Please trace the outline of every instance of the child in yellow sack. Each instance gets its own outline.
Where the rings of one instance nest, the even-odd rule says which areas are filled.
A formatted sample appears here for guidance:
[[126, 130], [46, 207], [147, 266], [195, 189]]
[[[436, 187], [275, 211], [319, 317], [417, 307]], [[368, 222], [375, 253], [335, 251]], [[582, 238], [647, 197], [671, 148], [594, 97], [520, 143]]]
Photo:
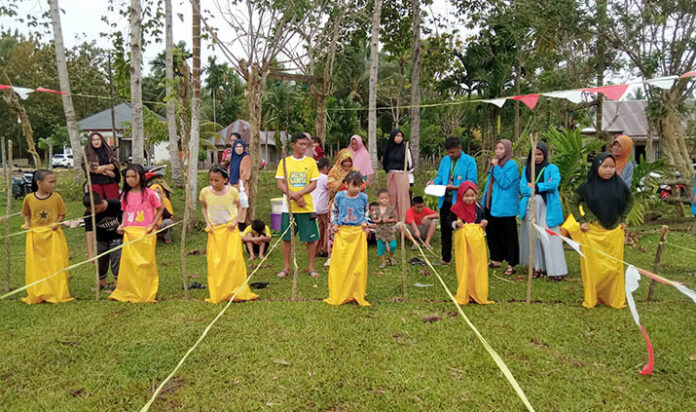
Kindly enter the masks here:
[[[22, 208], [22, 213], [25, 219], [24, 228], [28, 230], [26, 237], [25, 281], [27, 285], [40, 280], [62, 270], [68, 266], [69, 260], [67, 243], [60, 224], [68, 211], [61, 196], [54, 192], [56, 184], [56, 178], [52, 171], [40, 169], [34, 173], [32, 185], [33, 192], [25, 197]], [[68, 284], [68, 273], [64, 272], [27, 288], [27, 297], [21, 299], [26, 303], [31, 304], [44, 302], [55, 303], [67, 302], [71, 300]]]
[[124, 302], [145, 302], [152, 303], [156, 302], [159, 280], [156, 259], [156, 237], [152, 232], [158, 229], [157, 223], [162, 215], [164, 209], [158, 195], [153, 190], [146, 187], [145, 172], [142, 166], [138, 164], [131, 164], [126, 168], [121, 203], [123, 214], [122, 222], [116, 232], [124, 234], [119, 271], [119, 276], [116, 282], [116, 288], [108, 299]]
[[335, 197], [331, 213], [332, 230], [335, 234], [332, 255], [328, 277], [329, 297], [323, 301], [333, 305], [340, 305], [353, 301], [362, 307], [371, 305], [365, 300], [367, 279], [367, 242], [366, 233], [370, 225], [367, 224], [368, 206], [368, 196], [360, 190], [363, 183], [361, 172], [351, 170], [344, 179], [347, 189], [338, 193]]
[[202, 213], [206, 222], [208, 235], [207, 248], [208, 286], [210, 297], [205, 301], [218, 304], [223, 301], [229, 301], [235, 293], [234, 301], [242, 301], [257, 299], [257, 295], [251, 292], [247, 283], [247, 270], [242, 250], [242, 241], [237, 225], [237, 215], [240, 205], [239, 193], [236, 188], [228, 184], [229, 182], [227, 170], [215, 164], [209, 171], [209, 186], [202, 189], [199, 197], [202, 207]]
[[488, 257], [483, 229], [488, 223], [484, 216], [483, 208], [476, 202], [477, 196], [477, 187], [472, 181], [463, 181], [457, 190], [455, 203], [450, 210], [450, 219], [454, 232], [454, 255], [458, 286], [455, 298], [458, 304], [467, 305], [472, 298], [477, 304], [490, 304], [495, 302], [488, 300]]

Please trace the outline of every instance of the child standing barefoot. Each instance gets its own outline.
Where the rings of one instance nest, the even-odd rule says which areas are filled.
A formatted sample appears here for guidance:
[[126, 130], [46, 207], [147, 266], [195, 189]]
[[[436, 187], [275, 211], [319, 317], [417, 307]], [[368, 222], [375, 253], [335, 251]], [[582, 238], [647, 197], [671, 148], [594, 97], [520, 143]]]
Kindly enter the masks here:
[[130, 164], [125, 171], [125, 178], [121, 200], [121, 208], [123, 212], [122, 222], [117, 231], [124, 234], [123, 244], [136, 240], [143, 239], [125, 246], [122, 250], [119, 271], [119, 276], [116, 282], [116, 288], [108, 299], [124, 302], [145, 302], [152, 303], [156, 302], [159, 280], [156, 259], [156, 245], [157, 237], [151, 234], [155, 229], [164, 209], [156, 192], [146, 187], [145, 172], [142, 166], [138, 164]]
[[398, 217], [395, 210], [390, 204], [389, 192], [382, 188], [378, 193], [377, 197], [379, 205], [375, 209], [373, 213], [373, 221], [376, 225], [377, 250], [377, 254], [381, 259], [380, 269], [386, 267], [387, 261], [385, 256], [388, 252], [389, 258], [390, 265], [395, 265], [393, 253], [396, 249], [397, 245], [395, 234], [395, 225], [398, 221]]
[[[63, 199], [59, 194], [54, 192], [56, 184], [56, 177], [50, 170], [40, 169], [35, 172], [32, 187], [34, 192], [26, 196], [23, 203], [22, 210], [25, 220], [24, 226], [27, 230], [26, 243], [25, 282], [29, 284], [51, 275], [67, 267], [69, 263], [68, 249], [65, 237], [59, 224], [64, 218], [67, 212]], [[65, 272], [27, 288], [27, 297], [21, 299], [26, 303], [31, 304], [44, 302], [55, 303], [65, 302], [72, 300], [68, 287], [68, 274]]]
[[240, 206], [239, 192], [233, 187], [229, 185], [227, 171], [216, 164], [209, 170], [209, 186], [202, 189], [199, 196], [202, 206], [202, 212], [206, 222], [208, 235], [207, 249], [208, 285], [210, 297], [205, 300], [212, 303], [227, 301], [238, 291], [234, 301], [240, 301], [254, 299], [259, 296], [252, 293], [246, 283], [247, 279], [247, 270], [242, 251], [242, 241], [237, 225], [237, 212]]
[[455, 299], [459, 304], [466, 305], [472, 299], [479, 304], [490, 304], [495, 302], [488, 300], [488, 272], [486, 247], [483, 229], [487, 226], [488, 221], [484, 217], [484, 209], [476, 202], [477, 196], [477, 187], [472, 181], [464, 181], [459, 187], [457, 191], [458, 198], [454, 206], [450, 210], [450, 220], [455, 231], [454, 236], [455, 264], [458, 283], [457, 293]]
[[[599, 253], [601, 251], [614, 257], [619, 260], [623, 260], [624, 246], [625, 219], [632, 207], [633, 201], [630, 190], [616, 172], [616, 162], [610, 153], [601, 153], [596, 157], [585, 181], [576, 191], [569, 204], [573, 216], [580, 225], [579, 230], [570, 228], [571, 236], [582, 245], [581, 270], [584, 292], [583, 307], [590, 308], [602, 303], [614, 308], [625, 308], [625, 288], [624, 265]], [[582, 205], [584, 213], [579, 212]]]
[[361, 192], [362, 178], [360, 172], [352, 171], [343, 179], [347, 186], [346, 190], [338, 193], [335, 198], [332, 210], [332, 229], [335, 233], [331, 264], [329, 270], [329, 297], [323, 301], [333, 305], [340, 305], [353, 301], [362, 307], [371, 305], [365, 300], [367, 277], [367, 249], [366, 232], [368, 228], [367, 222], [368, 198], [366, 194]]

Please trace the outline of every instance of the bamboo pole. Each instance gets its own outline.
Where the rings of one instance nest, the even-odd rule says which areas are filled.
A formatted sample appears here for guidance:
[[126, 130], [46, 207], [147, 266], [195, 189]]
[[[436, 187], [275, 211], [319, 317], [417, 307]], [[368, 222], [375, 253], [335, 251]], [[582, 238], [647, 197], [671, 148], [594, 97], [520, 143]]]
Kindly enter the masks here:
[[294, 219], [290, 196], [289, 198], [290, 190], [289, 181], [287, 173], [286, 160], [287, 155], [285, 145], [282, 145], [281, 152], [283, 169], [283, 173], [286, 189], [286, 195], [289, 218], [291, 253], [291, 257], [293, 264], [292, 294], [291, 300], [296, 301], [297, 297], [296, 295], [298, 268], [296, 262], [296, 246], [295, 242]]
[[186, 196], [184, 218], [182, 228], [180, 250], [180, 255], [182, 274], [182, 280], [184, 292], [184, 299], [189, 301], [189, 294], [187, 282], [186, 265], [186, 239], [187, 227], [191, 218], [190, 206], [188, 197], [190, 196], [189, 187], [189, 180], [187, 177], [190, 169], [186, 171], [185, 176], [184, 184]]
[[[663, 225], [661, 229], [661, 234], [656, 253], [653, 266], [653, 273], [658, 273], [660, 267], [660, 263], [663, 250], [667, 235], [669, 231], [669, 226]], [[651, 280], [646, 301], [651, 302], [654, 296], [654, 293], [657, 283], [656, 279], [651, 279]]]
[[10, 237], [9, 237], [11, 228], [9, 215], [11, 214], [12, 198], [11, 175], [10, 171], [12, 170], [12, 140], [7, 140], [7, 151], [6, 156], [3, 156], [5, 161], [5, 177], [7, 189], [6, 210], [6, 214], [8, 217], [5, 221], [5, 242], [6, 260], [5, 264], [6, 290], [8, 293], [11, 289], [10, 279], [11, 269], [11, 260]]
[[532, 284], [534, 265], [534, 248], [535, 244], [534, 240], [535, 230], [535, 187], [535, 173], [536, 163], [535, 159], [536, 147], [536, 135], [530, 132], [530, 175], [533, 181], [527, 183], [532, 183], [529, 204], [530, 213], [527, 217], [530, 223], [529, 228], [529, 258], [528, 275], [527, 288], [526, 303], [531, 304]]
[[[97, 234], [96, 217], [92, 186], [90, 169], [91, 168], [86, 155], [86, 150], [82, 151], [84, 166], [85, 164], [85, 172], [87, 180], [87, 185], [90, 202], [91, 217], [93, 233], [92, 252], [92, 256], [97, 256], [98, 254], [97, 241], [98, 243]], [[100, 289], [99, 272], [98, 261], [94, 264], [95, 276], [95, 300], [99, 301]], [[121, 171], [116, 170], [117, 173]], [[87, 143], [91, 145], [91, 142]]]
[[[403, 299], [406, 300], [408, 299], [407, 275], [406, 264], [406, 256], [405, 239], [405, 235], [404, 230], [408, 230], [405, 223], [405, 213], [403, 213], [401, 220], [402, 225], [401, 236], [402, 273], [403, 285]], [[404, 173], [407, 173], [408, 163], [409, 144], [410, 143], [406, 142], [406, 147], [404, 159]], [[406, 205], [402, 205], [403, 208]]]

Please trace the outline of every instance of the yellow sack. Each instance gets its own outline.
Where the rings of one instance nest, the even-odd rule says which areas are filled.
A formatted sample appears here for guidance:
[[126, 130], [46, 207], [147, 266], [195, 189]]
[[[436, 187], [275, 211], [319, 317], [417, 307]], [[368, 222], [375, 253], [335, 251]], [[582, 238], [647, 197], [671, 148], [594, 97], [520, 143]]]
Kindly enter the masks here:
[[362, 306], [371, 306], [365, 299], [367, 280], [367, 245], [366, 234], [360, 226], [340, 226], [334, 237], [332, 256], [328, 275], [329, 297], [323, 301], [333, 305], [340, 305], [353, 301]]
[[458, 285], [457, 291], [455, 299], [458, 303], [464, 305], [468, 304], [471, 297], [477, 304], [491, 304], [495, 302], [488, 299], [488, 258], [485, 239], [483, 230], [479, 224], [466, 224], [461, 228], [454, 231], [454, 251], [455, 263]]
[[[39, 227], [26, 233], [25, 283], [30, 284], [53, 274], [69, 266], [69, 256], [67, 243], [60, 225], [55, 231], [48, 227]], [[21, 300], [29, 305], [43, 302], [60, 303], [72, 300], [68, 286], [68, 273], [65, 272], [27, 288], [27, 296]]]
[[614, 260], [602, 255], [599, 250], [623, 261], [624, 253], [624, 231], [620, 226], [611, 230], [606, 230], [600, 225], [592, 223], [588, 232], [581, 232], [579, 223], [570, 215], [561, 227], [572, 239], [581, 244], [581, 250], [585, 256], [580, 258], [582, 279], [584, 290], [584, 297], [583, 306], [590, 309], [600, 303], [616, 308], [622, 308], [626, 307], [625, 296], [625, 279], [623, 263]]
[[158, 270], [156, 260], [156, 246], [157, 238], [154, 233], [147, 234], [147, 227], [129, 226], [125, 228], [123, 244], [145, 237], [137, 242], [124, 246], [121, 255], [119, 273], [115, 289], [108, 299], [124, 302], [142, 302], [155, 303], [158, 289]]
[[258, 298], [258, 295], [251, 292], [247, 283], [247, 268], [243, 254], [241, 236], [238, 229], [230, 230], [227, 223], [213, 227], [212, 233], [208, 228], [207, 255], [208, 277], [208, 286], [210, 297], [204, 300], [215, 304], [228, 300], [241, 288], [235, 297], [234, 301], [244, 301]]

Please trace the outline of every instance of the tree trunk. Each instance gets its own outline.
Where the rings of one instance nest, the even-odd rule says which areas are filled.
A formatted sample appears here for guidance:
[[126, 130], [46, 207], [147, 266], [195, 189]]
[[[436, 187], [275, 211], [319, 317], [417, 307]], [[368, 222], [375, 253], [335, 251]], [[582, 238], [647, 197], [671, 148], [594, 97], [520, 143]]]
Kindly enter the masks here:
[[377, 144], [377, 136], [376, 132], [377, 126], [376, 105], [377, 89], [379, 48], [378, 50], [381, 15], [382, 0], [374, 0], [374, 8], [372, 18], [372, 26], [370, 46], [371, 47], [370, 56], [369, 98], [368, 127], [368, 149], [373, 167], [377, 167], [378, 163]]
[[[58, 0], [49, 0], [49, 3], [52, 25], [59, 82], [61, 91], [67, 93], [61, 95], [68, 131], [70, 143], [73, 154], [73, 158], [78, 162], [82, 157], [82, 147], [79, 132], [79, 126], [76, 120], [74, 107], [72, 102], [71, 89], [64, 45]], [[76, 167], [75, 180], [78, 181], [84, 177], [81, 168]]]
[[421, 64], [421, 19], [420, 0], [412, 0], [413, 35], [412, 56], [411, 96], [410, 123], [410, 146], [413, 159], [414, 167], [418, 166], [420, 162], [420, 114], [421, 94], [420, 86]]
[[258, 64], [254, 63], [251, 66], [247, 83], [247, 101], [249, 114], [250, 134], [250, 143], [249, 148], [251, 160], [251, 171], [248, 191], [249, 205], [247, 216], [248, 221], [255, 219], [255, 212], [257, 201], [259, 169], [260, 141], [260, 130], [262, 118], [262, 113], [264, 89], [267, 74], [262, 71]]
[[179, 151], [176, 118], [176, 104], [171, 95], [173, 88], [174, 75], [173, 64], [173, 43], [172, 20], [172, 9], [171, 0], [165, 0], [165, 48], [166, 60], [165, 64], [166, 80], [166, 93], [168, 97], [166, 108], [168, 130], [170, 163], [172, 180], [176, 186], [182, 187], [181, 163], [179, 159]]
[[663, 152], [667, 158], [670, 165], [674, 166], [680, 174], [681, 179], [685, 179], [688, 183], [686, 193], [692, 193], [694, 176], [694, 172], [691, 159], [686, 146], [686, 139], [685, 132], [682, 126], [682, 116], [679, 109], [684, 91], [683, 81], [678, 81], [671, 90], [662, 93], [662, 107], [657, 122], [660, 133], [660, 140]]
[[200, 48], [201, 42], [201, 29], [200, 0], [192, 0], [192, 49], [193, 53], [192, 82], [192, 98], [191, 125], [189, 147], [189, 165], [188, 169], [189, 189], [189, 193], [187, 193], [187, 201], [191, 201], [190, 210], [195, 217], [197, 193], [198, 157], [200, 138], [200, 101], [201, 79], [201, 52]]
[[322, 143], [322, 147], [325, 142], [326, 137], [327, 133], [327, 99], [328, 93], [325, 92], [323, 84], [320, 91], [319, 89], [315, 95], [316, 108], [315, 129], [315, 136], [319, 138]]
[[[606, 40], [607, 18], [607, 0], [597, 0], [597, 7], [598, 34], [597, 39], [597, 65], [596, 69], [597, 75], [597, 86], [599, 87], [604, 85], [604, 72], [606, 68]], [[603, 109], [604, 95], [600, 93], [596, 93], [596, 100], [597, 104], [596, 109], [596, 125], [595, 129], [599, 138], [608, 139], [608, 134], [605, 134], [603, 130]]]
[[131, 128], [132, 148], [132, 163], [144, 164], [144, 133], [143, 116], [141, 63], [142, 57], [142, 9], [140, 0], [131, 0], [130, 13], [130, 47], [131, 51], [130, 60], [130, 79], [132, 122]]
[[647, 114], [647, 108], [646, 106], [647, 128], [646, 153], [646, 162], [654, 162], [656, 159], [656, 153], [654, 139], [654, 129], [653, 122]]

